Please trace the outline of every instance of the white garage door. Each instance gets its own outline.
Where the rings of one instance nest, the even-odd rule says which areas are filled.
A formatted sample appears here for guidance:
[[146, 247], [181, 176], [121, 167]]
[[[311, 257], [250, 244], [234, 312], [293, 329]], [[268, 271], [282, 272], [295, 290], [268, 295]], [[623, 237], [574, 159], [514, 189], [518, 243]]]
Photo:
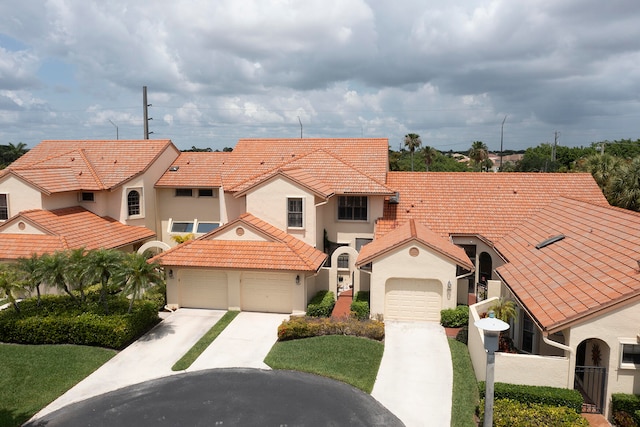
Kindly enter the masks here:
[[241, 296], [242, 300], [241, 309], [244, 311], [251, 311], [281, 313], [292, 313], [292, 288], [294, 280], [291, 274], [283, 273], [271, 273], [249, 272], [243, 274], [242, 279]]
[[416, 279], [389, 279], [386, 284], [385, 303], [385, 319], [394, 320], [416, 320], [439, 321], [442, 301], [442, 285], [438, 280]]
[[182, 270], [180, 278], [180, 307], [191, 308], [228, 309], [228, 292], [227, 277], [225, 273], [211, 270]]

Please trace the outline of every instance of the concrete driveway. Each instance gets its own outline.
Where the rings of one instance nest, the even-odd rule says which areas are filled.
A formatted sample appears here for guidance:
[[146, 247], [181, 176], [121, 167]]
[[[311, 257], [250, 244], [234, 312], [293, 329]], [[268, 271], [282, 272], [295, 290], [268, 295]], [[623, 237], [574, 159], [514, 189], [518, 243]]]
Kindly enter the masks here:
[[[171, 314], [141, 338], [120, 352], [109, 361], [34, 416], [40, 417], [69, 404], [131, 385], [183, 372], [172, 371], [171, 368], [227, 311], [219, 310], [180, 309]], [[214, 342], [192, 365], [187, 371], [228, 367], [271, 369], [262, 362], [277, 338], [277, 326], [289, 315], [277, 314], [241, 312]]]
[[426, 322], [405, 322], [385, 321], [385, 349], [376, 381], [371, 395], [398, 417], [407, 427], [418, 426], [450, 426], [452, 400], [453, 372], [450, 351], [444, 329], [439, 324]]

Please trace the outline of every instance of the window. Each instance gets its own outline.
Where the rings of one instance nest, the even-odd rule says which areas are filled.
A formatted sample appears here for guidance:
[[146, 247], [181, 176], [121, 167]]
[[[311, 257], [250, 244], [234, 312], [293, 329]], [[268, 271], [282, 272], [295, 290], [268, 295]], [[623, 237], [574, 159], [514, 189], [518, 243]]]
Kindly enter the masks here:
[[198, 222], [196, 232], [199, 233], [207, 233], [213, 230], [218, 228], [220, 224], [219, 223], [211, 222]]
[[173, 222], [171, 228], [171, 232], [176, 233], [189, 233], [193, 232], [194, 223], [192, 222]]
[[189, 188], [177, 188], [175, 192], [175, 196], [178, 197], [192, 197], [193, 195], [193, 190]]
[[[356, 238], [355, 243], [356, 241], [356, 249], [359, 253], [363, 245], [364, 246], [372, 241], [374, 239], [368, 238]], [[362, 270], [371, 271], [372, 269], [372, 263], [369, 263], [361, 267]]]
[[533, 353], [534, 339], [535, 332], [534, 325], [532, 321], [528, 315], [524, 314], [523, 318], [522, 341], [522, 351], [529, 353]]
[[288, 208], [288, 219], [287, 226], [290, 227], [303, 228], [303, 198], [287, 198]]
[[127, 199], [128, 215], [131, 216], [141, 215], [141, 191], [136, 189], [132, 189], [127, 192]]
[[207, 188], [209, 189], [199, 189], [198, 192], [198, 197], [216, 197], [218, 196], [217, 189]]
[[8, 213], [8, 195], [6, 194], [0, 194], [0, 220], [7, 220], [9, 216]]
[[620, 367], [623, 368], [640, 369], [640, 344], [626, 343], [621, 343], [621, 360]]
[[94, 202], [94, 193], [92, 192], [82, 192], [80, 196], [80, 201], [83, 201]]
[[342, 254], [338, 256], [337, 263], [337, 267], [340, 269], [348, 269], [349, 267], [349, 255], [347, 254]]
[[340, 196], [338, 200], [338, 220], [350, 220], [367, 221], [367, 196]]

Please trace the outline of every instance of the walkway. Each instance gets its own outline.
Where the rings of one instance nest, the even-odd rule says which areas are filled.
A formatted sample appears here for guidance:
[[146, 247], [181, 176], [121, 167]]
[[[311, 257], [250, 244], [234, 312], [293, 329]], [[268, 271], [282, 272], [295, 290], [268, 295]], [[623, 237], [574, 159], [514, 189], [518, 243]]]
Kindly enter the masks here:
[[339, 294], [338, 298], [334, 307], [331, 317], [336, 318], [345, 318], [350, 316], [350, 308], [353, 297], [353, 290], [349, 290]]

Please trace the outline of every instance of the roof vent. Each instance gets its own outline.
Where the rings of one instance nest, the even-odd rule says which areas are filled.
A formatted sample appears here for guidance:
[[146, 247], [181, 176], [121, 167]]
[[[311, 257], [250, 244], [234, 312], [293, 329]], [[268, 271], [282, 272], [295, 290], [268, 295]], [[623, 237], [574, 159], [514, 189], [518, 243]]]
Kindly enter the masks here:
[[534, 247], [537, 249], [541, 249], [552, 244], [564, 239], [566, 237], [562, 234], [561, 234], [549, 238], [539, 243]]
[[399, 192], [395, 192], [395, 194], [389, 198], [389, 204], [399, 204], [399, 196], [400, 196]]
[[169, 168], [169, 172], [170, 171], [174, 172], [179, 170], [179, 166], [172, 166]]

